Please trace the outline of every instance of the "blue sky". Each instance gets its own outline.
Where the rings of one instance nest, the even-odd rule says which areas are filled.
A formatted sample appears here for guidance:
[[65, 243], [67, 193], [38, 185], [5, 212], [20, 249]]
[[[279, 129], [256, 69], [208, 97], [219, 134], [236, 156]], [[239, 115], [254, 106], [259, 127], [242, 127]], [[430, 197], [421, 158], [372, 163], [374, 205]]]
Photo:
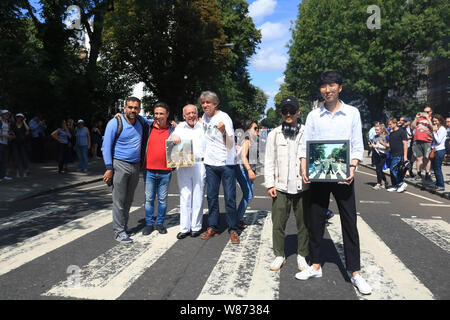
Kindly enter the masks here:
[[299, 0], [295, 1], [289, 0], [246, 0], [249, 4], [249, 14], [253, 19], [256, 27], [262, 31], [263, 38], [256, 55], [252, 57], [249, 68], [249, 72], [252, 79], [252, 84], [260, 88], [267, 94], [269, 98], [266, 110], [271, 107], [274, 107], [274, 97], [284, 79], [284, 73], [288, 59], [287, 46], [291, 37], [291, 33], [290, 29], [297, 18], [298, 10], [298, 5], [302, 2]]

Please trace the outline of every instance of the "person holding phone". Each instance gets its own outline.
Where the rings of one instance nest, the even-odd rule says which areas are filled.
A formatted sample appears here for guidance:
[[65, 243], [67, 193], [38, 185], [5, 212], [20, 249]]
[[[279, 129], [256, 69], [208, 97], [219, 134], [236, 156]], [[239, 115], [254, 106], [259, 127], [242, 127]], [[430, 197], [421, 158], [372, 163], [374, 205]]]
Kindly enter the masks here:
[[[431, 181], [430, 171], [431, 167], [431, 162], [429, 159], [429, 155], [431, 150], [431, 146], [433, 139], [433, 133], [431, 117], [432, 111], [431, 107], [428, 106], [424, 108], [424, 112], [420, 112], [416, 114], [415, 120], [412, 122], [411, 127], [414, 131], [415, 128], [413, 147], [412, 146], [413, 153], [416, 158], [417, 180], [421, 180], [425, 183], [430, 183]], [[422, 171], [425, 167], [425, 177], [422, 176]]]

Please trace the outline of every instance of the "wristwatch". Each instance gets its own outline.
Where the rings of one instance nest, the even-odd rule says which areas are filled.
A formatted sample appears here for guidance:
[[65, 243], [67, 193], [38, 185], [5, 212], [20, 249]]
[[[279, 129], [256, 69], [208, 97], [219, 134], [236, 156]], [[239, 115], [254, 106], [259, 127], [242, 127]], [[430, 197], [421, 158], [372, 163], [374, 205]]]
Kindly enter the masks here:
[[357, 166], [353, 164], [350, 164], [349, 167], [355, 167], [356, 169]]

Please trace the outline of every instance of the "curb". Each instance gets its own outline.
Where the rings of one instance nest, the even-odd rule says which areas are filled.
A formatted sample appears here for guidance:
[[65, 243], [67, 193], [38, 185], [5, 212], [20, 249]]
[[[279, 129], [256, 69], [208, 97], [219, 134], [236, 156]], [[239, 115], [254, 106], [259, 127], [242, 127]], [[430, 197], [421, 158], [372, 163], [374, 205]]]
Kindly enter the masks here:
[[35, 197], [51, 193], [57, 191], [65, 190], [71, 188], [80, 186], [93, 183], [98, 182], [103, 180], [103, 178], [96, 178], [94, 179], [88, 180], [71, 184], [59, 187], [51, 187], [47, 189], [29, 193], [24, 195], [10, 200], [6, 200], [5, 202], [8, 203], [12, 203], [18, 201], [26, 200]]
[[[421, 190], [424, 190], [428, 192], [439, 196], [446, 199], [450, 200], [450, 192], [446, 192], [430, 190], [423, 187], [421, 182], [411, 181], [409, 179], [405, 179], [406, 182], [410, 185], [412, 185]], [[360, 163], [359, 165], [372, 170], [376, 172], [375, 168], [374, 168], [369, 165]], [[389, 175], [390, 177], [390, 173], [385, 175]]]

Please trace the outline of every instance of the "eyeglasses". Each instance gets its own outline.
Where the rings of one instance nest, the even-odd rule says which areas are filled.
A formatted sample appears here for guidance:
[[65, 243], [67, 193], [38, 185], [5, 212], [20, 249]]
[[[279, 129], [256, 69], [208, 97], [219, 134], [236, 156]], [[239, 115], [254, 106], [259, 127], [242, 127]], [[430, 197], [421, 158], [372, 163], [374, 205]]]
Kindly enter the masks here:
[[294, 115], [297, 111], [299, 109], [291, 108], [285, 108], [287, 109], [282, 109], [281, 111], [282, 115], [286, 116], [287, 115], [289, 114]]

